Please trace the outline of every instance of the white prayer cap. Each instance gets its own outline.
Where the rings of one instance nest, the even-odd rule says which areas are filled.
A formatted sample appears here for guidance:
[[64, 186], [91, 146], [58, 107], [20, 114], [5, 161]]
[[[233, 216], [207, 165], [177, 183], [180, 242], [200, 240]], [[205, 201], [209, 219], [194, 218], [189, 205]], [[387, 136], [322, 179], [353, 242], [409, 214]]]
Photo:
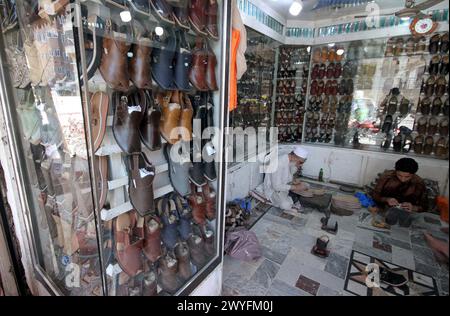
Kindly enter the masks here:
[[293, 151], [294, 154], [300, 158], [305, 159], [307, 159], [308, 155], [308, 151], [302, 147], [297, 145]]

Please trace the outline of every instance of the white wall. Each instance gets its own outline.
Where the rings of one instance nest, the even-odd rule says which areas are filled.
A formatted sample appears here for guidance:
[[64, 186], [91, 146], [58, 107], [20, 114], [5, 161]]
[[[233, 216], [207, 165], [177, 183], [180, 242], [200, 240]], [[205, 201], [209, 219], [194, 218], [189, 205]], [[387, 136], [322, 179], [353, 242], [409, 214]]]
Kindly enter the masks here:
[[220, 296], [222, 291], [222, 277], [223, 267], [221, 263], [216, 269], [212, 271], [210, 275], [191, 293], [191, 296]]
[[[317, 178], [322, 167], [324, 171], [324, 178], [339, 183], [362, 187], [371, 183], [376, 178], [378, 173], [388, 169], [393, 169], [396, 161], [403, 157], [400, 155], [387, 153], [338, 148], [329, 146], [311, 145], [303, 145], [310, 153], [309, 157], [303, 168], [303, 175], [312, 178]], [[227, 201], [248, 196], [249, 191], [254, 189], [263, 182], [263, 175], [259, 171], [260, 162], [244, 162], [232, 167], [228, 171], [227, 196]], [[420, 168], [418, 174], [419, 176], [433, 180], [438, 181], [442, 195], [449, 197], [449, 168], [448, 161], [446, 161], [423, 157], [414, 157], [419, 164]], [[288, 145], [280, 145], [279, 150], [279, 155], [285, 154], [291, 151], [294, 146]]]

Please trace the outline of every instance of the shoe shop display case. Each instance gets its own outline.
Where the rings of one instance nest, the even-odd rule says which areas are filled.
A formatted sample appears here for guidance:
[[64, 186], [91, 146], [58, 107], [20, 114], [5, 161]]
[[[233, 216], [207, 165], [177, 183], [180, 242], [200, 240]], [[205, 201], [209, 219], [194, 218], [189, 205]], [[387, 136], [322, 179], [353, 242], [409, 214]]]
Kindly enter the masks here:
[[326, 143], [335, 146], [407, 154], [421, 155], [443, 159], [448, 159], [448, 65], [448, 33], [439, 33], [421, 37], [403, 36], [336, 43], [332, 46], [324, 45], [313, 47], [311, 62], [311, 79], [309, 88], [308, 109], [305, 121], [305, 143]]
[[238, 82], [238, 108], [230, 113], [230, 125], [233, 127], [241, 127], [244, 129], [250, 126], [255, 128], [262, 127], [270, 128], [271, 124], [271, 120], [273, 93], [274, 70], [276, 59], [276, 49], [279, 44], [271, 38], [257, 32], [246, 26], [247, 38], [247, 50], [245, 55], [247, 63], [247, 71]]
[[24, 209], [20, 210], [26, 219], [36, 279], [53, 295], [114, 296], [164, 296], [190, 294], [222, 261], [224, 190], [223, 128], [227, 119], [228, 77], [228, 51], [230, 16], [229, 0], [44, 0], [24, 1], [2, 0], [0, 45], [2, 109], [6, 122]]
[[278, 139], [280, 143], [288, 143], [301, 142], [303, 133], [303, 124], [305, 111], [309, 72], [310, 50], [307, 46], [282, 46], [279, 48], [278, 63], [278, 67], [276, 79], [276, 90], [274, 119], [276, 123], [273, 125], [278, 127]]

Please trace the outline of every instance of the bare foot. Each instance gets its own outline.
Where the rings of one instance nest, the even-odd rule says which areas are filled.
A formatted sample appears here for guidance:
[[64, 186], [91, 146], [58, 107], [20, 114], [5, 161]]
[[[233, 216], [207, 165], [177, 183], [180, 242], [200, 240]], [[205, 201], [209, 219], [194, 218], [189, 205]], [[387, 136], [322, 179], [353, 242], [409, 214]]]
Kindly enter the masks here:
[[432, 250], [435, 256], [438, 261], [444, 263], [448, 263], [449, 261], [449, 243], [438, 239], [427, 233], [424, 233], [425, 240]]

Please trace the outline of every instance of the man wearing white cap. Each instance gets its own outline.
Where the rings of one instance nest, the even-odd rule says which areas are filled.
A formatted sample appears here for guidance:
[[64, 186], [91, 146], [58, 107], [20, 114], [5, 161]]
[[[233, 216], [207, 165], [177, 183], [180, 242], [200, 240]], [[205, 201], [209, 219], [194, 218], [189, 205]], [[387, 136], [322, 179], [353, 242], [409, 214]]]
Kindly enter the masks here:
[[278, 168], [274, 173], [266, 174], [264, 185], [265, 197], [271, 200], [273, 205], [281, 209], [289, 211], [298, 210], [298, 207], [294, 203], [292, 199], [289, 195], [289, 191], [301, 192], [307, 190], [308, 186], [302, 183], [298, 184], [290, 184], [293, 180], [293, 176], [306, 161], [308, 156], [307, 150], [300, 146], [296, 146], [294, 150], [290, 153], [279, 157]]

